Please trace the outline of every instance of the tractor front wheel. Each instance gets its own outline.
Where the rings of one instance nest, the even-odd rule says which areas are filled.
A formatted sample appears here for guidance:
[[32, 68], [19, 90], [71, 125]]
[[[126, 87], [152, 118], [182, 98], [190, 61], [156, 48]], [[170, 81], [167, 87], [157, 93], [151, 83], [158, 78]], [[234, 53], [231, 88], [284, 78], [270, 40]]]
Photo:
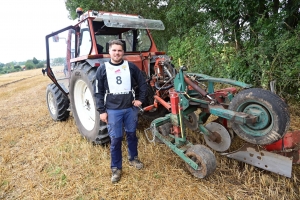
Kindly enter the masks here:
[[195, 170], [195, 169], [191, 167], [187, 162], [186, 165], [188, 169], [195, 177], [200, 178], [204, 178], [208, 176], [214, 172], [216, 168], [216, 159], [212, 151], [207, 147], [203, 145], [194, 145], [186, 151], [185, 155], [195, 162], [197, 165], [198, 163], [198, 169]]
[[270, 91], [257, 88], [251, 88], [240, 92], [235, 96], [229, 106], [229, 110], [231, 110], [257, 116], [257, 122], [253, 123], [241, 124], [235, 123], [228, 121], [230, 123], [233, 130], [239, 137], [248, 142], [254, 144], [263, 145], [270, 144], [282, 138], [288, 129], [290, 122], [290, 118], [287, 105], [280, 97]]
[[63, 93], [56, 85], [52, 83], [47, 86], [46, 93], [46, 99], [48, 110], [53, 120], [58, 121], [62, 121], [66, 120], [69, 116], [70, 111], [69, 110], [69, 99]]

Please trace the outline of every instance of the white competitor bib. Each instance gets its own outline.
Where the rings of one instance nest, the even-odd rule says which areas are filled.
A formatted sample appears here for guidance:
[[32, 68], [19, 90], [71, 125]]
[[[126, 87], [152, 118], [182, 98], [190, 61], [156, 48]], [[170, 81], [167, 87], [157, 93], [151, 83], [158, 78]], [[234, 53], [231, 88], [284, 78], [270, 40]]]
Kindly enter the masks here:
[[122, 65], [116, 66], [112, 65], [108, 62], [105, 62], [106, 72], [109, 90], [109, 93], [114, 94], [125, 94], [131, 92], [131, 78], [129, 66], [127, 61], [124, 61]]

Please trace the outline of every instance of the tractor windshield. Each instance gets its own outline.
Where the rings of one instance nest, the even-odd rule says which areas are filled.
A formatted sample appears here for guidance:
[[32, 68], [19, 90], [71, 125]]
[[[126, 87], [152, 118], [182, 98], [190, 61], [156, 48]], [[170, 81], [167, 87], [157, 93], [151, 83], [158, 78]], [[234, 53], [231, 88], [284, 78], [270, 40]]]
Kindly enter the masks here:
[[108, 53], [108, 43], [110, 40], [119, 39], [123, 41], [124, 41], [125, 52], [138, 52], [149, 51], [152, 45], [147, 30], [143, 29], [120, 28], [110, 27], [106, 26], [103, 21], [94, 21], [93, 23], [93, 27], [95, 31], [95, 37], [97, 45], [97, 47], [100, 46], [102, 47], [98, 49], [98, 53]]

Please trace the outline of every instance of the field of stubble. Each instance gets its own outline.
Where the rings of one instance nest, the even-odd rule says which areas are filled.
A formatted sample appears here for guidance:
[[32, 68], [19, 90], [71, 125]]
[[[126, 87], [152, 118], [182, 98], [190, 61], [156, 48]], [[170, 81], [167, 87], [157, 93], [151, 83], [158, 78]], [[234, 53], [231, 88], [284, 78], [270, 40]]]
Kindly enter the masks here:
[[[272, 200], [281, 199], [300, 199], [300, 167], [295, 165], [293, 169], [293, 176], [289, 179], [222, 156], [216, 153], [217, 163], [217, 169], [212, 175], [204, 179], [197, 179], [188, 172], [183, 161], [164, 145], [149, 143], [144, 135], [144, 129], [149, 126], [148, 122], [140, 120], [138, 133], [139, 141], [139, 157], [144, 162], [145, 168], [139, 171], [129, 167], [127, 161], [124, 160], [122, 180], [117, 184], [110, 184], [110, 161], [109, 146], [105, 147], [92, 145], [80, 136], [72, 116], [66, 122], [54, 122], [48, 113], [45, 97], [46, 86], [51, 82], [47, 76], [43, 77], [40, 69], [34, 70], [2, 75], [0, 77], [0, 199], [106, 199], [156, 199], [206, 199], [268, 199]], [[291, 129], [295, 130], [300, 129], [300, 115], [291, 113]], [[188, 132], [189, 136], [194, 143], [204, 143], [200, 134]], [[124, 140], [123, 145], [123, 156], [127, 158], [126, 143]]]

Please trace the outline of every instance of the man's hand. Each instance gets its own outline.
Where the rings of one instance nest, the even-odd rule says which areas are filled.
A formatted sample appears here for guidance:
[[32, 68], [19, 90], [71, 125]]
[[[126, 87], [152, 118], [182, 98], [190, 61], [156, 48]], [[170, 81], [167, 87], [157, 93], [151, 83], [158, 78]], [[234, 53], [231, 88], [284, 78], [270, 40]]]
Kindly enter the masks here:
[[104, 113], [100, 114], [100, 120], [106, 123], [107, 123], [107, 113]]
[[135, 100], [132, 102], [134, 106], [139, 107], [141, 107], [142, 103], [142, 102], [138, 100]]
[[140, 115], [141, 113], [142, 115], [144, 111], [142, 107], [140, 106], [142, 106], [142, 102], [138, 100], [134, 100], [132, 103], [134, 106], [139, 108]]

